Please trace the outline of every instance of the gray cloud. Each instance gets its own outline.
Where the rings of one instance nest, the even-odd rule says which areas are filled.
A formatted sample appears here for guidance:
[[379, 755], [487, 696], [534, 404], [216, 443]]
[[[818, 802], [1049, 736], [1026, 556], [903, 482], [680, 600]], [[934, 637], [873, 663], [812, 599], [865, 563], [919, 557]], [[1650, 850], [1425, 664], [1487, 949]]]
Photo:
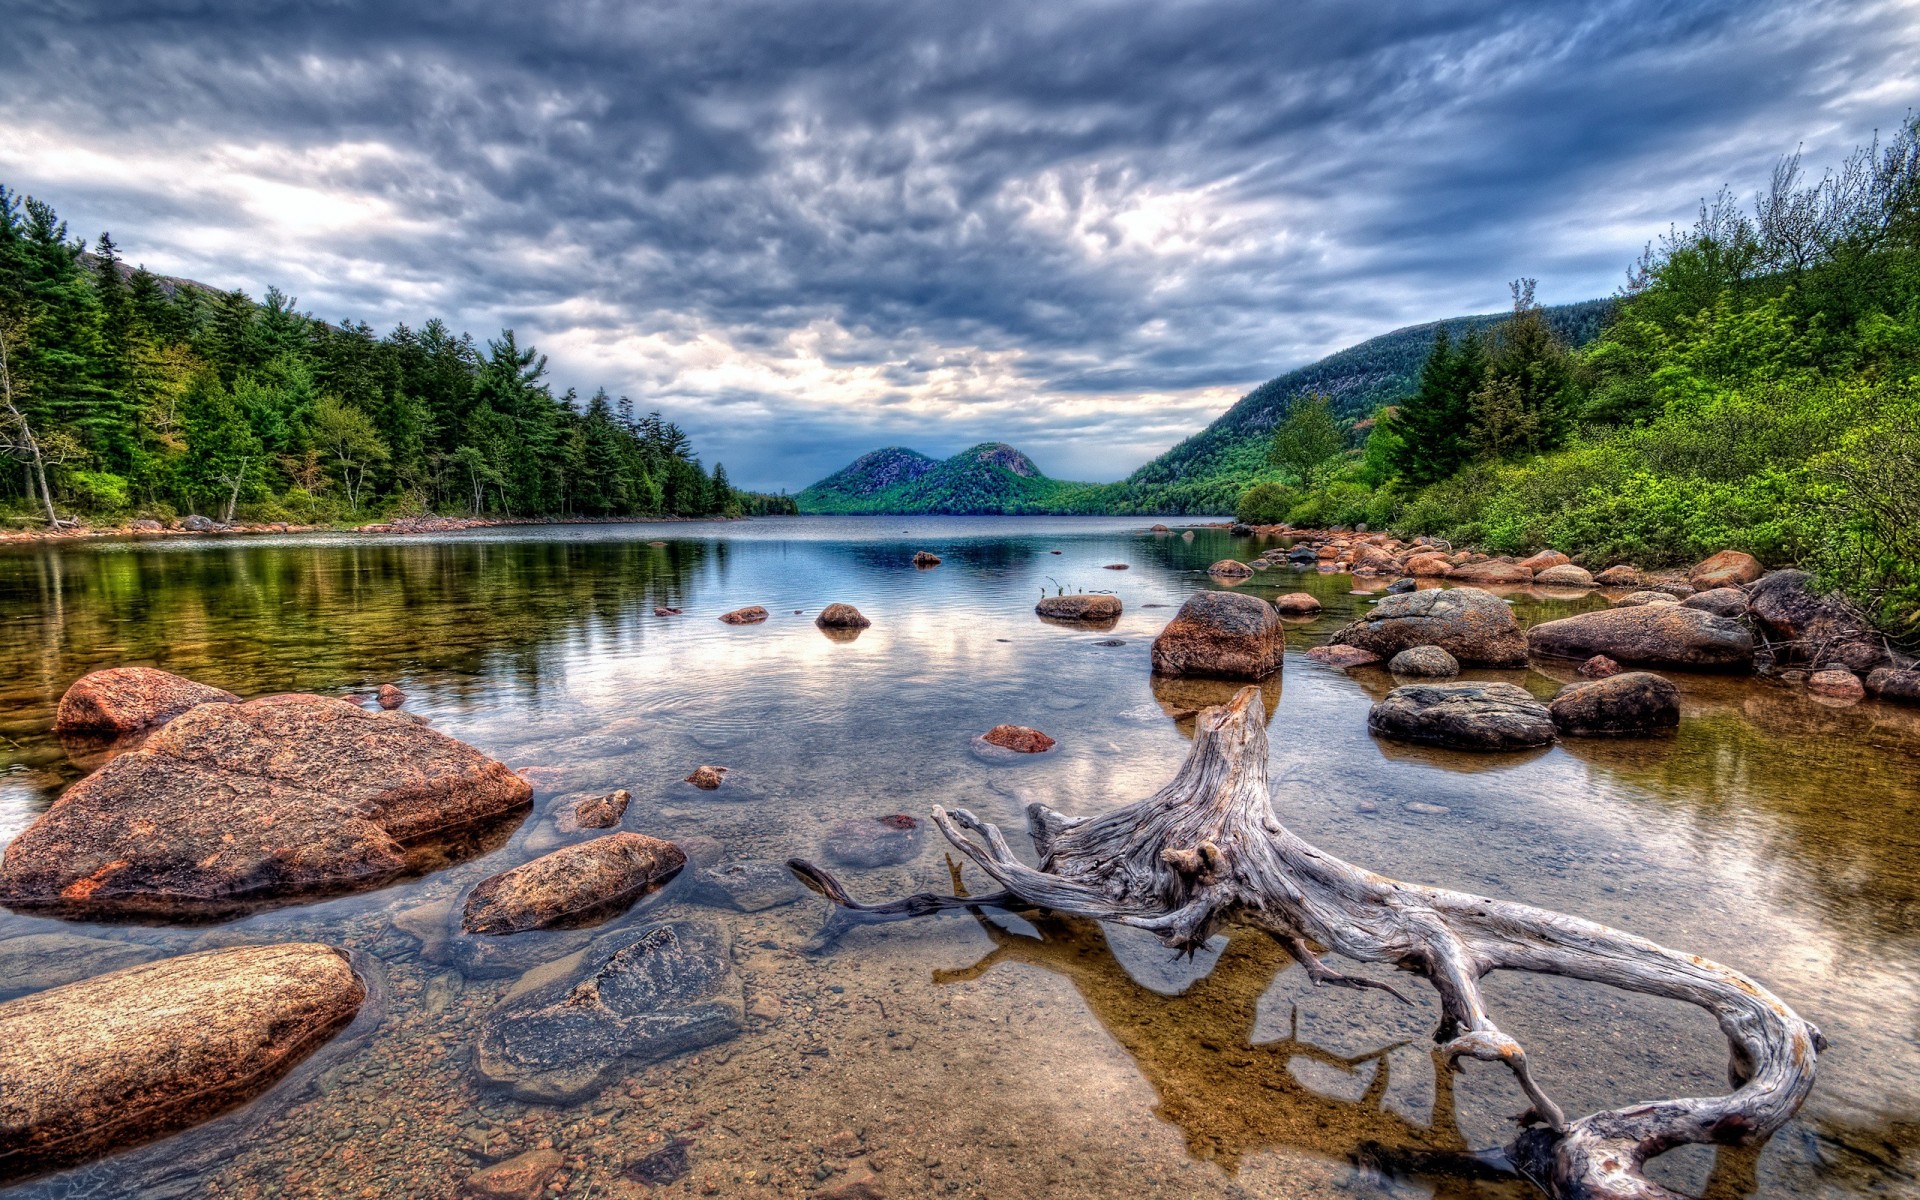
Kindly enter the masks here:
[[549, 352], [559, 384], [608, 388], [669, 412], [745, 484], [799, 487], [872, 446], [897, 441], [940, 454], [989, 437], [1017, 442], [1057, 476], [1112, 479], [1195, 428], [1264, 377], [1403, 323], [1500, 306], [1507, 277], [1536, 274], [1551, 301], [1606, 294], [1640, 244], [1725, 181], [1749, 189], [1794, 144], [1825, 162], [1920, 99], [1920, 36], [1912, 4], [1442, 3], [1403, 4], [1097, 3], [928, 5], [781, 0], [644, 5], [242, 4], [234, 0], [124, 4], [0, 0], [0, 180], [52, 199], [82, 232], [104, 229], [153, 268], [256, 291], [277, 282], [319, 315], [389, 324], [438, 314], [479, 335], [509, 324]]

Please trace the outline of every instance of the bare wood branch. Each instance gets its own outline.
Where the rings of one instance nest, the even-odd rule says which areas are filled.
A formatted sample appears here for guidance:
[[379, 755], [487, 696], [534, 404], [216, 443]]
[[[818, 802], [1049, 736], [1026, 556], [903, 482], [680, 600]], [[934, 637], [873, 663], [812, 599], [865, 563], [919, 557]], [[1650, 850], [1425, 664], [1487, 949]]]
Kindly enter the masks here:
[[[1322, 965], [1309, 943], [1358, 962], [1390, 964], [1428, 979], [1441, 1000], [1440, 1053], [1450, 1062], [1468, 1059], [1502, 1064], [1532, 1105], [1523, 1121], [1533, 1125], [1509, 1152], [1545, 1190], [1564, 1200], [1667, 1200], [1672, 1194], [1641, 1173], [1647, 1159], [1683, 1143], [1754, 1146], [1791, 1118], [1812, 1088], [1821, 1033], [1762, 986], [1731, 968], [1589, 921], [1518, 903], [1393, 880], [1329, 855], [1294, 835], [1274, 815], [1268, 791], [1268, 742], [1258, 688], [1249, 688], [1197, 720], [1194, 746], [1172, 782], [1147, 800], [1077, 821], [1036, 803], [1027, 812], [1039, 868], [1021, 862], [999, 829], [964, 810], [933, 809], [934, 822], [954, 846], [1005, 890], [978, 898], [920, 895], [881, 905], [858, 905], [826, 871], [797, 861], [794, 869], [844, 910], [899, 918], [961, 908], [1027, 906], [1149, 929], [1174, 949], [1192, 953], [1229, 920], [1261, 928], [1290, 948], [1317, 983], [1397, 990], [1338, 974]], [[1479, 980], [1495, 970], [1519, 970], [1579, 979], [1694, 1004], [1714, 1014], [1730, 1044], [1731, 1093], [1634, 1104], [1570, 1120], [1532, 1076], [1524, 1047], [1498, 1027], [1484, 1001]]]

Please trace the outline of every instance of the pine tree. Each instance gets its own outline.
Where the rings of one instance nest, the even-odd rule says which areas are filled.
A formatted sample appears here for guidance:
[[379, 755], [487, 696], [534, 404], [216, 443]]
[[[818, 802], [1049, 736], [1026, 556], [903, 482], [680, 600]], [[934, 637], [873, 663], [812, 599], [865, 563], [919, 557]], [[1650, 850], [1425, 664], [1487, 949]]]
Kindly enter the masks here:
[[1402, 480], [1414, 486], [1425, 486], [1450, 476], [1471, 457], [1466, 438], [1471, 416], [1470, 397], [1480, 384], [1484, 366], [1479, 339], [1469, 331], [1456, 349], [1444, 325], [1436, 329], [1434, 342], [1421, 371], [1414, 395], [1401, 403], [1388, 424], [1395, 439], [1390, 461]]

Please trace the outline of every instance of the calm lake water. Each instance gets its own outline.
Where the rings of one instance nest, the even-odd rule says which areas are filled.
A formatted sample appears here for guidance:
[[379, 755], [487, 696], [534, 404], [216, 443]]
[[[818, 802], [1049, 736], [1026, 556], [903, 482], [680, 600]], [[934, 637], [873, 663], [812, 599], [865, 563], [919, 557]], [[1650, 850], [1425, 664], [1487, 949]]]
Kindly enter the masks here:
[[[476, 1167], [542, 1145], [568, 1157], [556, 1196], [803, 1196], [858, 1184], [884, 1197], [1522, 1197], [1524, 1185], [1368, 1163], [1503, 1144], [1524, 1102], [1507, 1074], [1487, 1065], [1437, 1079], [1429, 1047], [1438, 1008], [1417, 983], [1413, 1010], [1380, 993], [1314, 989], [1278, 947], [1243, 931], [1188, 966], [1147, 938], [1075, 923], [952, 917], [857, 930], [813, 953], [825, 903], [813, 897], [749, 915], [706, 906], [678, 882], [596, 932], [691, 914], [729, 928], [750, 1014], [740, 1037], [630, 1072], [575, 1106], [525, 1104], [483, 1087], [471, 1064], [475, 1030], [518, 980], [472, 969], [445, 935], [445, 915], [479, 879], [581, 836], [556, 830], [557, 800], [586, 790], [632, 789], [624, 826], [739, 861], [815, 857], [828, 827], [847, 818], [963, 805], [1015, 832], [1030, 799], [1083, 815], [1156, 791], [1185, 754], [1192, 709], [1230, 696], [1233, 685], [1154, 682], [1148, 643], [1213, 560], [1259, 549], [1220, 530], [1152, 537], [1141, 519], [885, 517], [495, 530], [439, 538], [326, 536], [98, 545], [0, 554], [0, 844], [84, 772], [48, 734], [55, 702], [74, 678], [106, 665], [153, 664], [248, 696], [288, 690], [347, 693], [394, 681], [431, 725], [532, 773], [536, 807], [503, 846], [453, 868], [371, 892], [203, 925], [88, 925], [0, 913], [0, 939], [58, 931], [165, 952], [300, 937], [355, 950], [375, 985], [374, 1002], [346, 1035], [240, 1114], [86, 1169], [0, 1192], [13, 1196], [450, 1196]], [[1352, 578], [1279, 568], [1240, 590], [1314, 592], [1326, 613], [1291, 625], [1285, 675], [1268, 684], [1277, 813], [1309, 841], [1381, 872], [1583, 914], [1750, 971], [1825, 1030], [1832, 1043], [1803, 1114], [1758, 1154], [1687, 1149], [1659, 1160], [1662, 1181], [1710, 1197], [1910, 1196], [1920, 1192], [1920, 715], [1885, 705], [1830, 708], [1781, 682], [1676, 674], [1687, 704], [1679, 736], [1659, 742], [1571, 742], [1537, 753], [1490, 757], [1406, 748], [1367, 735], [1366, 708], [1393, 683], [1383, 671], [1333, 672], [1301, 656], [1369, 603]], [[1489, 998], [1569, 1111], [1724, 1087], [1725, 1043], [1704, 1013], [1560, 980], [1496, 975]], [[932, 830], [910, 863], [841, 874], [866, 899], [951, 887], [946, 855]], [[1117, 592], [1127, 612], [1110, 632], [1046, 624], [1031, 606], [1059, 587]], [[1060, 740], [1056, 751], [1011, 765], [976, 756], [970, 738], [1003, 721], [1038, 727]], [[627, 1178], [627, 1167], [680, 1139], [690, 1170], [657, 1188]], [[855, 603], [874, 623], [853, 641], [824, 636], [811, 617], [831, 601]], [[1515, 594], [1523, 622], [1603, 602]], [[729, 767], [728, 786], [709, 795], [679, 781], [702, 762]], [[1569, 675], [1472, 671], [1548, 695]], [[774, 613], [765, 625], [732, 628], [713, 618], [748, 603]], [[574, 934], [533, 935], [535, 959], [577, 950]], [[922, 548], [945, 559], [931, 571], [908, 565]]]

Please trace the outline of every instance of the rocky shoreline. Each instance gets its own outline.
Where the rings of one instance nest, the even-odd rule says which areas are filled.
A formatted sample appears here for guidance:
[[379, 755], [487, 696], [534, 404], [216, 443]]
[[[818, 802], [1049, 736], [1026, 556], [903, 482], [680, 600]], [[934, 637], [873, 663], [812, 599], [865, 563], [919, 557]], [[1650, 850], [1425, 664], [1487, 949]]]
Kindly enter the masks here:
[[218, 522], [202, 516], [192, 515], [164, 522], [153, 519], [137, 519], [110, 526], [63, 526], [59, 528], [0, 529], [0, 544], [65, 543], [104, 540], [139, 540], [188, 536], [229, 537], [315, 533], [435, 534], [502, 527], [726, 522], [753, 518], [660, 516], [638, 517], [578, 517], [546, 518], [422, 516], [359, 524], [346, 523]]

